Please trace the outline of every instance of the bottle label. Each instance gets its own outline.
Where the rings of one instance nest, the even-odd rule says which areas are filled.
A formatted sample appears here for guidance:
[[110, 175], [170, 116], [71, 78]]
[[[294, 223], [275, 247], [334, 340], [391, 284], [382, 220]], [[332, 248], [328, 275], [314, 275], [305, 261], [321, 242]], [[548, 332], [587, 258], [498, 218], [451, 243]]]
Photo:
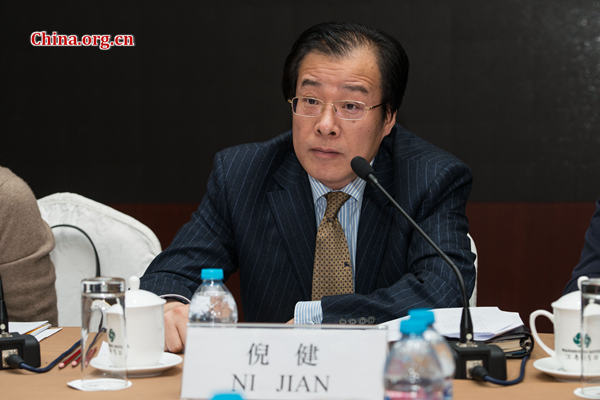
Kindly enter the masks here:
[[421, 398], [420, 396], [419, 398], [417, 393], [408, 392], [404, 392], [386, 391], [385, 400], [410, 400], [421, 399]]
[[443, 399], [446, 400], [452, 400], [453, 398], [453, 386], [452, 379], [447, 379], [449, 380], [446, 380], [443, 393]]
[[229, 294], [220, 293], [216, 295], [207, 294], [193, 297], [190, 307], [190, 321], [195, 322], [208, 322], [229, 323], [233, 323], [237, 322], [237, 309], [234, 298]]
[[422, 390], [415, 392], [385, 391], [385, 400], [442, 400], [442, 397], [440, 395], [433, 393], [429, 394]]

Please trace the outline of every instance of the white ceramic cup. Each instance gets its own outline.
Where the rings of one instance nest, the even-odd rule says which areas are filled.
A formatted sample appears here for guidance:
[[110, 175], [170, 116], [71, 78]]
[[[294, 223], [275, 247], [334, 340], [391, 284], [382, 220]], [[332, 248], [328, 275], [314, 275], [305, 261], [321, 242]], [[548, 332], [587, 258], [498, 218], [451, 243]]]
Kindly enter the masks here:
[[[543, 310], [537, 310], [531, 313], [529, 323], [532, 334], [539, 346], [549, 355], [554, 358], [563, 370], [576, 373], [581, 371], [581, 309], [581, 292], [577, 291], [566, 294], [552, 304], [553, 313]], [[554, 350], [547, 346], [539, 337], [535, 324], [537, 316], [544, 316], [552, 321], [554, 328]], [[599, 343], [584, 349], [584, 354], [587, 352], [596, 352], [600, 350], [600, 343]], [[582, 281], [589, 278], [583, 276], [578, 279], [579, 288]], [[600, 363], [598, 363], [598, 368], [600, 371]]]
[[128, 350], [127, 363], [128, 367], [140, 367], [153, 366], [157, 365], [164, 351], [164, 308], [165, 300], [150, 292], [139, 289], [139, 278], [132, 277], [128, 279], [129, 289], [126, 293], [125, 305], [126, 313], [126, 321], [128, 345]]
[[[163, 311], [165, 300], [150, 292], [139, 289], [139, 278], [132, 277], [128, 279], [129, 289], [125, 295], [125, 317], [127, 352], [127, 367], [152, 367], [157, 365], [164, 351], [164, 318]], [[107, 330], [119, 333], [120, 329], [116, 325], [120, 319], [116, 318], [116, 311], [109, 310], [107, 317]]]
[[[580, 370], [580, 349], [575, 341], [580, 333], [580, 315], [579, 310], [571, 310], [557, 307], [553, 302], [553, 313], [543, 310], [536, 310], [530, 316], [530, 326], [533, 336], [538, 344], [547, 354], [556, 359], [561, 367], [565, 370], [571, 372], [576, 372]], [[554, 330], [554, 350], [547, 346], [539, 337], [535, 324], [535, 319], [539, 316], [545, 316], [553, 322]]]

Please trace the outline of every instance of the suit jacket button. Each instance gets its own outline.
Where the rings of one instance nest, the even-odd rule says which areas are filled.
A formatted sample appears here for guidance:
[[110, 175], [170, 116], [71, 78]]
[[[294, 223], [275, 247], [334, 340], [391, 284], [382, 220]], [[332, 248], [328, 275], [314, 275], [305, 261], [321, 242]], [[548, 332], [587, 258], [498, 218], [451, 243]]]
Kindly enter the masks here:
[[340, 318], [339, 323], [340, 324], [347, 324], [347, 322], [345, 318]]
[[374, 316], [369, 316], [368, 319], [368, 324], [375, 324], [376, 320]]

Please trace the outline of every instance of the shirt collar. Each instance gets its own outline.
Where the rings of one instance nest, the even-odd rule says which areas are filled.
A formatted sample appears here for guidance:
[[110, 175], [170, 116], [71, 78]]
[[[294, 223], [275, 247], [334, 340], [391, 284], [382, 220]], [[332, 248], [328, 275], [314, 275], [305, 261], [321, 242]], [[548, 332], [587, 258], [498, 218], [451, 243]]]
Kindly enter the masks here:
[[[366, 181], [358, 177], [351, 182], [339, 190], [351, 196], [354, 200], [360, 201], [362, 197], [366, 185]], [[322, 183], [315, 178], [308, 174], [309, 182], [310, 182], [313, 199], [313, 201], [316, 205], [317, 200], [333, 190]]]

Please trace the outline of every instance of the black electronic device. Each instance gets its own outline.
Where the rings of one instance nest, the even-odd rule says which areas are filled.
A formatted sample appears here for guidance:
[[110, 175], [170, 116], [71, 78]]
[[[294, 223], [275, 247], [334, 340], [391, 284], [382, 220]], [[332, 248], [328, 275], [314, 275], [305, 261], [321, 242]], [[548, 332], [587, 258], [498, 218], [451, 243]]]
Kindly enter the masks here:
[[500, 347], [482, 342], [472, 341], [463, 342], [451, 341], [449, 344], [454, 353], [455, 365], [456, 365], [455, 374], [455, 379], [474, 379], [471, 371], [476, 367], [484, 367], [488, 372], [487, 374], [498, 380], [506, 380], [506, 359], [504, 353]]
[[445, 262], [449, 265], [456, 275], [462, 293], [463, 305], [463, 310], [460, 323], [460, 341], [450, 344], [454, 352], [456, 366], [455, 379], [472, 379], [471, 372], [473, 368], [482, 366], [487, 369], [487, 375], [500, 380], [506, 380], [506, 361], [503, 351], [497, 346], [479, 342], [473, 341], [473, 326], [463, 277], [459, 270], [453, 262], [406, 212], [385, 189], [379, 183], [370, 164], [364, 158], [357, 156], [352, 159], [351, 167], [357, 176], [370, 183], [380, 190], [398, 211], [406, 218], [413, 227], [435, 250]]
[[33, 367], [39, 367], [41, 362], [40, 357], [40, 349], [38, 340], [33, 336], [25, 334], [14, 333], [8, 333], [8, 320], [1, 279], [0, 280], [0, 369], [16, 368], [10, 365], [8, 359], [11, 355], [18, 355], [24, 362]]

